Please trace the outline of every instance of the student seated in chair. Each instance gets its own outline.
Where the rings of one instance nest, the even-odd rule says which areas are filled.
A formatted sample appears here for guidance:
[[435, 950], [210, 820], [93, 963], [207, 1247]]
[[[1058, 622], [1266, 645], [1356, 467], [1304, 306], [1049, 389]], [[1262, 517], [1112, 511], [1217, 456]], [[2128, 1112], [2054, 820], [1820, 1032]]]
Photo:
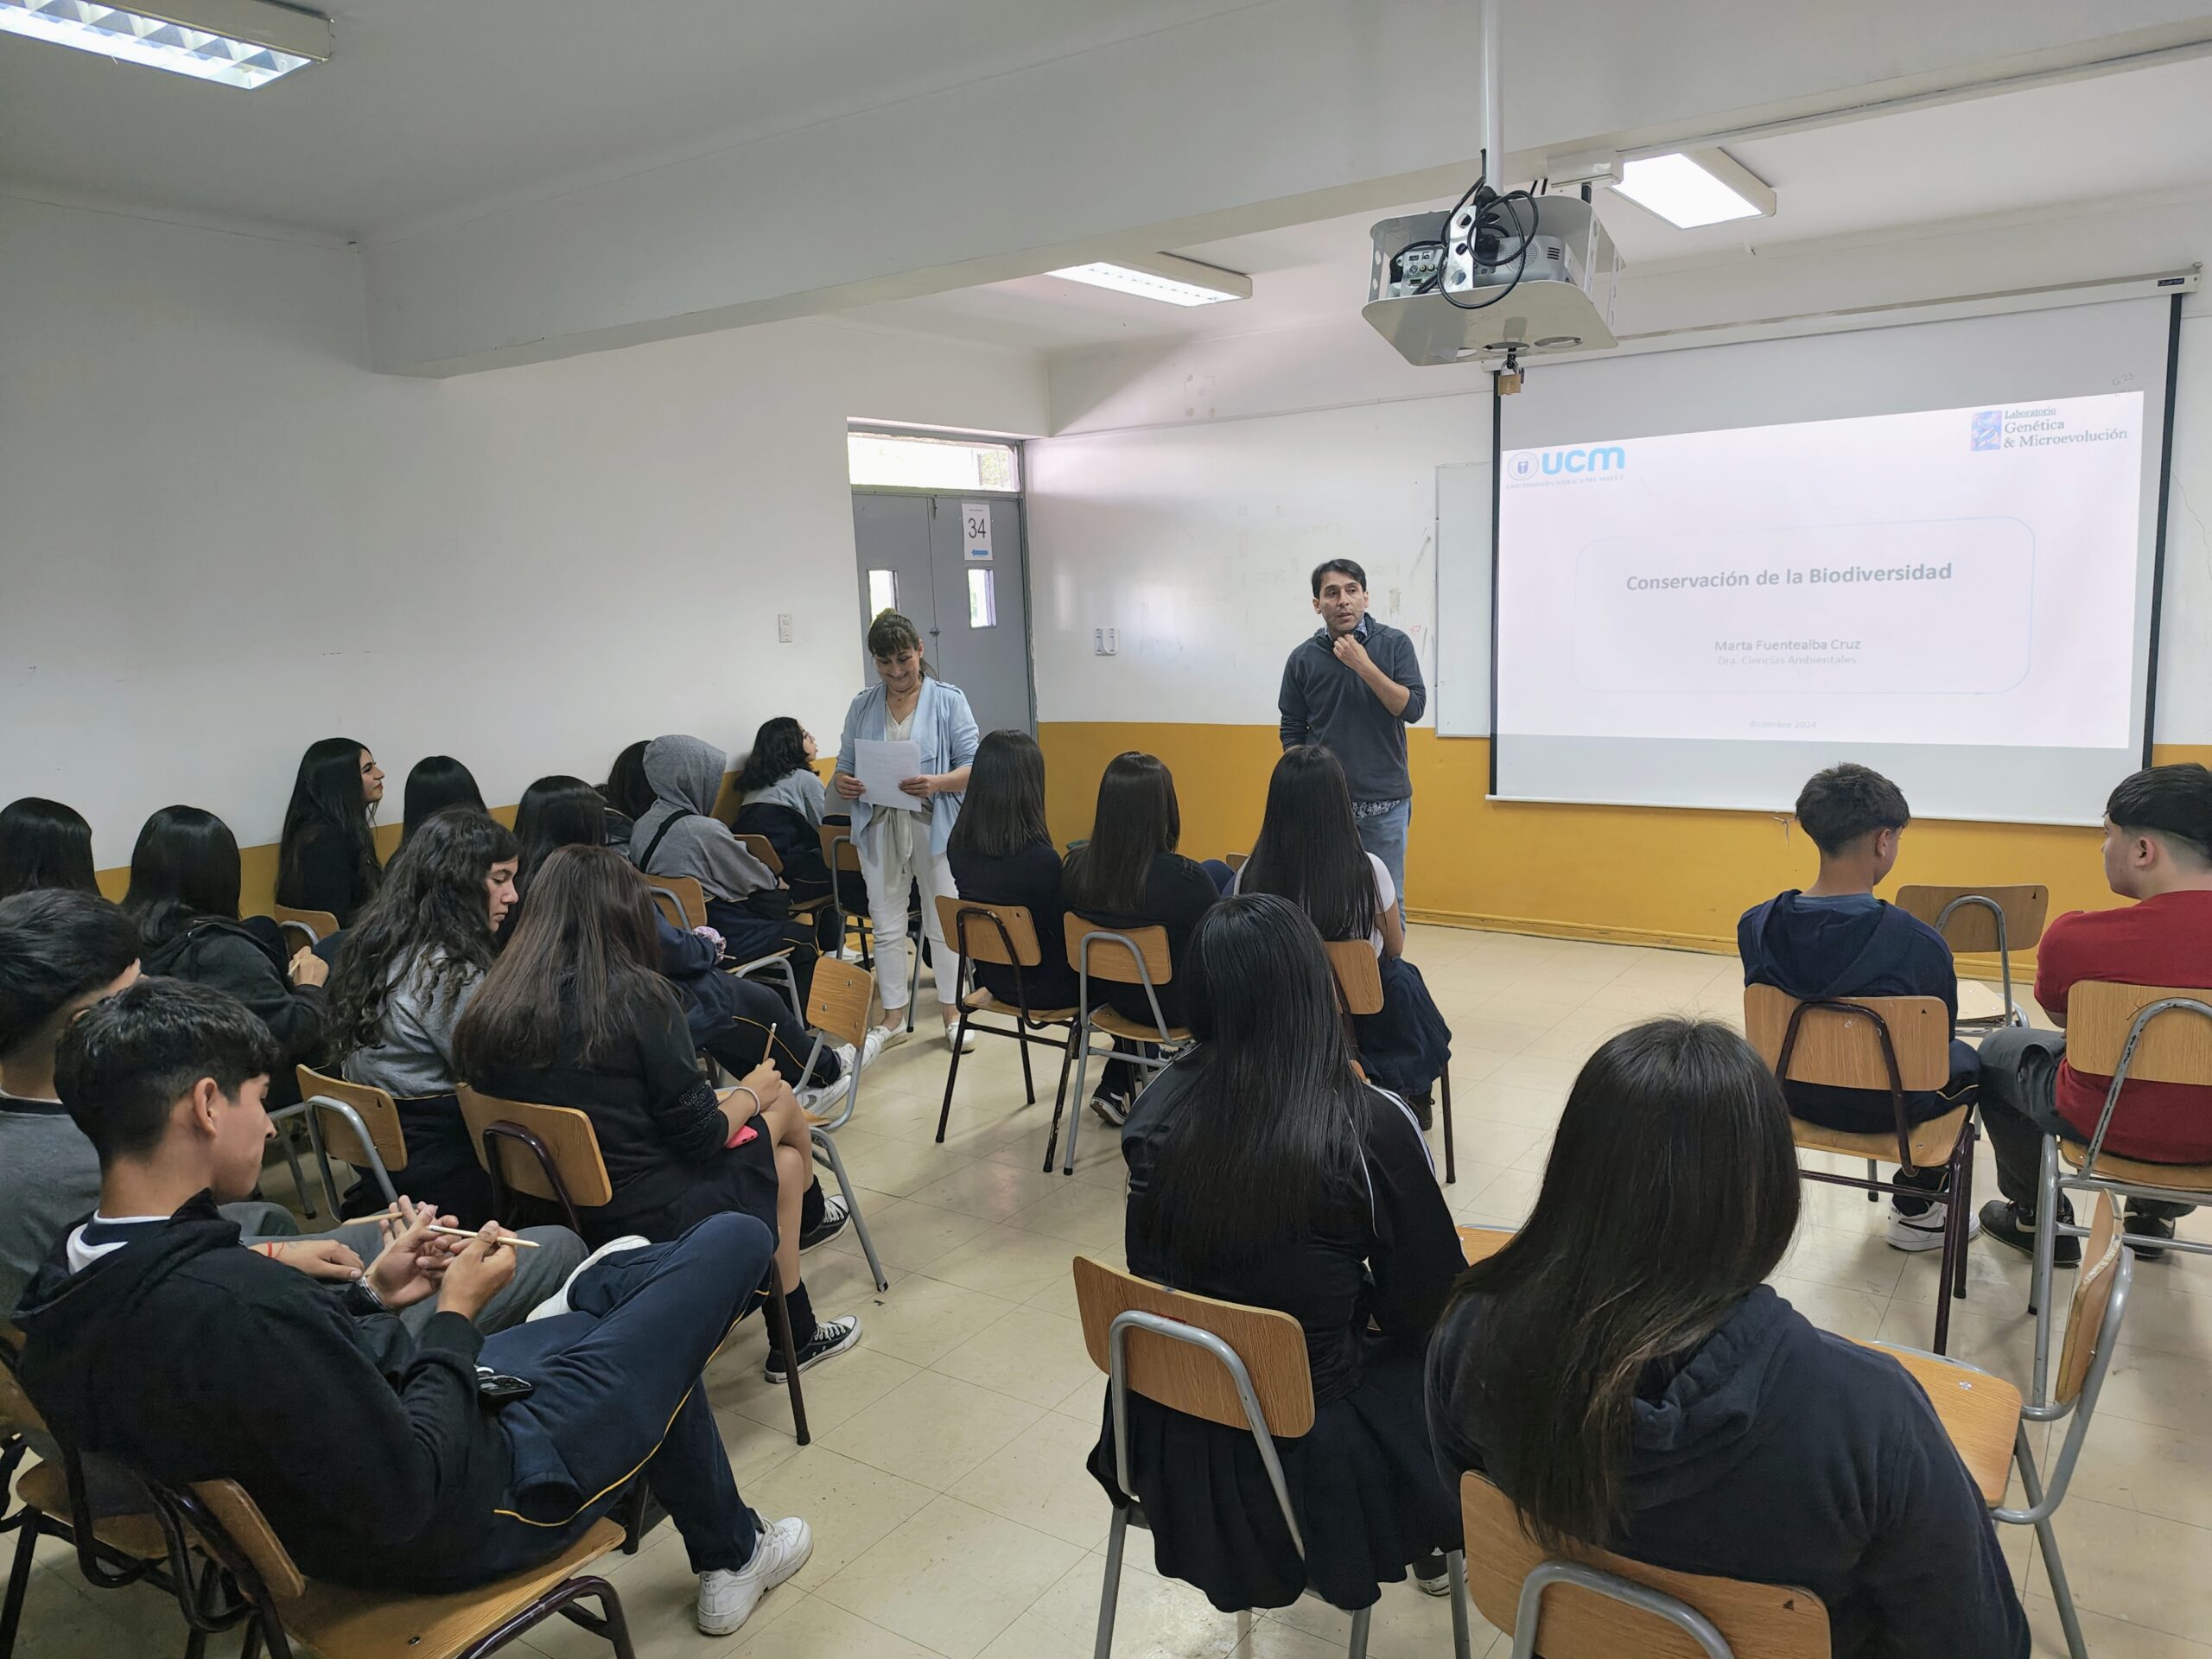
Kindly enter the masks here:
[[741, 965], [789, 948], [801, 1006], [809, 995], [816, 956], [811, 925], [790, 914], [791, 895], [769, 869], [742, 846], [728, 826], [712, 815], [726, 769], [724, 753], [696, 737], [678, 734], [658, 737], [647, 747], [643, 765], [655, 799], [633, 825], [626, 852], [634, 865], [647, 874], [698, 880], [704, 897], [707, 921], [721, 936], [733, 959]]
[[[1023, 906], [1029, 911], [1039, 945], [1039, 963], [1022, 969], [995, 963], [970, 962], [969, 971], [978, 986], [1010, 1007], [1020, 1005], [1023, 993], [1034, 1012], [1076, 1007], [1079, 983], [1066, 955], [1062, 861], [1046, 823], [1044, 757], [1033, 737], [1019, 729], [1001, 729], [982, 737], [971, 766], [962, 812], [948, 841], [948, 859], [961, 898], [988, 905]], [[995, 927], [980, 918], [969, 924], [969, 938], [1000, 943]], [[957, 955], [958, 939], [948, 942]]]
[[[30, 894], [0, 902], [0, 1322], [10, 1318], [23, 1287], [67, 1230], [95, 1210], [101, 1177], [94, 1146], [71, 1120], [54, 1088], [54, 1056], [61, 1034], [78, 1014], [138, 980], [140, 940], [130, 917], [98, 896], [71, 892]], [[378, 1227], [365, 1221], [303, 1238], [289, 1212], [276, 1204], [251, 1198], [220, 1205], [222, 1215], [240, 1228], [242, 1243], [321, 1279], [355, 1278], [383, 1243]], [[563, 1227], [544, 1227], [526, 1232], [534, 1243], [512, 1284], [489, 1305], [479, 1324], [490, 1332], [518, 1322], [584, 1257], [583, 1243]], [[426, 1304], [402, 1316], [411, 1326], [427, 1320], [432, 1309]]]
[[[737, 833], [763, 836], [775, 849], [781, 865], [781, 878], [794, 903], [807, 903], [830, 896], [832, 880], [823, 855], [820, 830], [828, 810], [827, 791], [813, 764], [817, 757], [817, 740], [795, 717], [779, 716], [763, 722], [735, 779], [740, 803], [732, 823]], [[833, 936], [838, 918], [826, 905], [816, 915], [816, 940], [818, 950], [835, 954], [841, 942]]]
[[1328, 961], [1313, 924], [1281, 898], [1232, 898], [1209, 910], [1190, 937], [1185, 1000], [1196, 1043], [1136, 1099], [1121, 1141], [1129, 1174], [1125, 1240], [1130, 1271], [1179, 1290], [1289, 1313], [1304, 1327], [1316, 1411], [1311, 1431], [1277, 1447], [1306, 1550], [1303, 1562], [1285, 1529], [1250, 1433], [1185, 1415], [1133, 1393], [1128, 1402], [1129, 1464], [1135, 1492], [1117, 1493], [1111, 1408], [1089, 1465], [1115, 1502], [1141, 1502], [1161, 1574], [1196, 1585], [1221, 1610], [1287, 1605], [1308, 1588], [1343, 1610], [1368, 1607], [1412, 1566], [1427, 1587], [1445, 1591], [1443, 1554], [1459, 1548], [1458, 1497], [1440, 1477], [1422, 1414], [1422, 1350], [1464, 1256], [1417, 1126], [1402, 1102], [1355, 1076]]
[[[180, 982], [148, 979], [86, 1012], [63, 1037], [56, 1075], [69, 1112], [99, 1151], [100, 1207], [48, 1261], [20, 1308], [24, 1385], [60, 1440], [176, 1484], [223, 1478], [239, 1481], [310, 1578], [385, 1592], [463, 1592], [550, 1560], [620, 1503], [639, 1468], [680, 1531], [700, 1584], [696, 1620], [709, 1635], [736, 1630], [764, 1593], [804, 1563], [811, 1535], [797, 1517], [766, 1525], [741, 1502], [701, 1382], [701, 1371], [766, 1268], [772, 1240], [757, 1219], [726, 1214], [663, 1246], [620, 1240], [591, 1257], [523, 1326], [486, 1339], [477, 1317], [513, 1274], [517, 1250], [491, 1226], [449, 1252], [423, 1211], [342, 1290], [237, 1248], [238, 1230], [214, 1206], [251, 1189], [271, 1127], [261, 1103], [275, 1052], [263, 1026], [227, 995]], [[503, 1408], [485, 1396], [486, 1370], [533, 1389]], [[416, 1334], [391, 1314], [427, 1300], [438, 1310]], [[221, 1401], [259, 1402], [251, 1409], [211, 1409]]]
[[1532, 1538], [1549, 1550], [1582, 1542], [1675, 1571], [1804, 1586], [1827, 1606], [1834, 1659], [2026, 1659], [2030, 1632], [1986, 1508], [1921, 1386], [1892, 1358], [1816, 1329], [1764, 1282], [1783, 1257], [1798, 1220], [1802, 1191], [1787, 1106], [1773, 1074], [1742, 1037], [1721, 1024], [1670, 1018], [1623, 1032], [1596, 1051], [1570, 1089], [1533, 1213], [1510, 1243], [1461, 1275], [1429, 1353], [1427, 1402], [1438, 1456], [1451, 1471], [1481, 1471], [1514, 1503]]
[[0, 899], [35, 889], [60, 888], [96, 894], [99, 892], [92, 853], [92, 832], [87, 820], [64, 803], [27, 796], [0, 808]]
[[[472, 1085], [494, 1097], [582, 1110], [590, 1118], [613, 1192], [608, 1204], [581, 1213], [587, 1236], [595, 1243], [622, 1233], [671, 1240], [706, 1217], [735, 1210], [773, 1228], [801, 1370], [848, 1350], [859, 1339], [856, 1316], [817, 1319], [800, 1277], [799, 1255], [807, 1240], [805, 1196], [815, 1182], [809, 1126], [802, 1108], [772, 1063], [762, 1062], [735, 1087], [718, 1095], [700, 1067], [681, 1006], [660, 972], [654, 907], [644, 879], [611, 849], [567, 847], [551, 852], [536, 874], [523, 921], [454, 1031], [454, 1061]], [[841, 1231], [847, 1217], [842, 1205], [817, 1215], [814, 1243]], [[782, 1382], [786, 1361], [779, 1347], [766, 1363], [767, 1381]]]
[[312, 743], [302, 758], [282, 828], [276, 899], [283, 906], [329, 912], [344, 930], [377, 891], [382, 876], [373, 836], [374, 813], [384, 795], [385, 774], [368, 749], [350, 738], [333, 737]]
[[[1805, 785], [1796, 804], [1796, 819], [1819, 853], [1818, 877], [1809, 888], [1789, 890], [1746, 912], [1738, 925], [1738, 941], [1746, 985], [1770, 985], [1799, 1000], [1929, 996], [1942, 1000], [1951, 1022], [1951, 1078], [1943, 1091], [1906, 1094], [1907, 1118], [1916, 1123], [1942, 1116], [1970, 1096], [1977, 1068], [1974, 1048], [1956, 1038], [1957, 981], [1951, 948], [1933, 928], [1875, 896], [1873, 889], [1893, 871], [1910, 814], [1903, 794], [1891, 780], [1865, 766], [1846, 762], [1817, 773]], [[1893, 1135], [1897, 1117], [1889, 1094], [1791, 1081], [1784, 1084], [1790, 1111], [1808, 1122], [1851, 1134]], [[1940, 1198], [1894, 1193], [1885, 1238], [1892, 1248], [1906, 1251], [1937, 1250], [1942, 1244], [1948, 1206]], [[1897, 1185], [1932, 1193], [1942, 1189], [1947, 1172], [1942, 1167], [1895, 1174]], [[1969, 1217], [1969, 1236], [1980, 1229]]]
[[[454, 807], [427, 820], [395, 855], [380, 887], [352, 930], [329, 988], [328, 1046], [346, 1080], [383, 1089], [394, 1096], [408, 1147], [408, 1179], [415, 1192], [476, 1227], [491, 1217], [493, 1189], [459, 1109], [452, 1032], [493, 963], [496, 934], [514, 899], [518, 849], [512, 833], [486, 815]], [[374, 1183], [364, 1178], [346, 1198], [345, 1214], [367, 1214], [384, 1206]]]
[[1307, 744], [1286, 750], [1272, 773], [1262, 823], [1249, 861], [1236, 874], [1233, 893], [1276, 893], [1300, 906], [1328, 941], [1364, 939], [1375, 950], [1384, 1001], [1379, 1012], [1352, 1016], [1358, 1059], [1372, 1082], [1408, 1099], [1424, 1130], [1432, 1125], [1433, 1084], [1449, 1061], [1451, 1033], [1416, 966], [1404, 959], [1405, 928], [1401, 902], [1386, 863], [1361, 842], [1342, 766], [1329, 749]]
[[[2051, 921], [2037, 947], [2037, 1001], [2063, 1028], [2071, 988], [2083, 980], [2193, 988], [2212, 987], [2212, 770], [2194, 763], [2147, 767], [2120, 783], [2106, 804], [2102, 853], [2106, 879], [2114, 893], [2138, 902], [2115, 910], [2069, 912]], [[1995, 1154], [2001, 1198], [1984, 1206], [1980, 1218], [1991, 1237], [2024, 1251], [2034, 1249], [2043, 1138], [2051, 1134], [2085, 1145], [2102, 1114], [2111, 1079], [2075, 1071], [2066, 1060], [2064, 1032], [2007, 1029], [1986, 1038], [1980, 1052], [1982, 1118]], [[2115, 1110], [2103, 1149], [2119, 1156], [2150, 1163], [2212, 1164], [2212, 1087], [2153, 1081], [2130, 1081]], [[2169, 1239], [2190, 1205], [2141, 1198], [2127, 1200], [2126, 1231]], [[2078, 1265], [2080, 1241], [2063, 1235], [2054, 1242], [2058, 1266]], [[2165, 1254], [2157, 1247], [2132, 1246], [2139, 1257], [2155, 1260]], [[2072, 1221], [2071, 1205], [2062, 1203], [2062, 1218]]]

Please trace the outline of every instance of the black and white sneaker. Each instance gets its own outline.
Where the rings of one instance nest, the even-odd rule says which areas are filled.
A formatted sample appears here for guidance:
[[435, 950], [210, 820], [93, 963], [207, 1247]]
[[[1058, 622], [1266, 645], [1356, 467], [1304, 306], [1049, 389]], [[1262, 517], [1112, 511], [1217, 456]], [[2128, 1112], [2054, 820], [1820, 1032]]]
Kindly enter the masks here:
[[837, 1236], [848, 1226], [850, 1218], [849, 1207], [842, 1194], [824, 1193], [823, 1198], [823, 1213], [821, 1221], [815, 1226], [802, 1232], [799, 1242], [799, 1249], [802, 1254], [811, 1250]]
[[1094, 1096], [1089, 1103], [1092, 1112], [1107, 1126], [1118, 1128], [1125, 1125], [1129, 1103], [1124, 1096], [1101, 1094]]
[[[860, 1335], [860, 1322], [855, 1315], [818, 1321], [812, 1334], [798, 1344], [798, 1368], [802, 1372], [830, 1357], [847, 1351], [856, 1344]], [[764, 1380], [771, 1384], [783, 1384], [786, 1379], [784, 1353], [772, 1344], [764, 1367]]]

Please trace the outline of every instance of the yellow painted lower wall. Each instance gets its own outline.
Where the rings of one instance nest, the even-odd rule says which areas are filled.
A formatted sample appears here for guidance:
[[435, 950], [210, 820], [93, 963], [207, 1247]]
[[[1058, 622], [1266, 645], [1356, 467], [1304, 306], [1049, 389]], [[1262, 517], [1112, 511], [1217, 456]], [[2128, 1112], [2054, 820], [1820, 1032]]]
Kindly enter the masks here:
[[[1414, 805], [1408, 860], [1408, 911], [1414, 918], [1518, 931], [1733, 951], [1735, 920], [1751, 905], [1811, 878], [1816, 855], [1792, 823], [1761, 813], [1491, 802], [1487, 798], [1489, 741], [1442, 738], [1418, 728], [1408, 734]], [[1135, 747], [1160, 755], [1176, 777], [1185, 853], [1200, 857], [1249, 849], [1256, 834], [1280, 742], [1272, 727], [1047, 721], [1038, 729], [1047, 766], [1047, 815], [1060, 842], [1089, 834], [1098, 777], [1115, 753]], [[2115, 904], [2102, 879], [2095, 829], [1922, 821], [1906, 835], [1897, 880], [1936, 884], [2044, 883], [2051, 891], [2051, 913]], [[2212, 746], [2158, 746], [2159, 762], [2212, 761]]]

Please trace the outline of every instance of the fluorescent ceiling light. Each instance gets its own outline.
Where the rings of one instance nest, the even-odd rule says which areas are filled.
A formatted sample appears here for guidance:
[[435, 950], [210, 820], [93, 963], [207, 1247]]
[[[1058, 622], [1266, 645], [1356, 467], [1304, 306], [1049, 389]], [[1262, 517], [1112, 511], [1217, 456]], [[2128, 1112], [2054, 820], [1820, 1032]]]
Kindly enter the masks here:
[[1191, 307], [1250, 298], [1253, 289], [1249, 276], [1166, 253], [1058, 269], [1049, 275], [1179, 306]]
[[83, 0], [0, 0], [0, 30], [243, 89], [258, 87], [330, 54], [330, 28], [327, 18], [266, 0], [157, 0], [148, 9], [125, 10]]
[[1678, 227], [1686, 229], [1747, 218], [1772, 215], [1777, 207], [1773, 190], [1719, 149], [1708, 148], [1625, 161], [1622, 179], [1613, 190]]

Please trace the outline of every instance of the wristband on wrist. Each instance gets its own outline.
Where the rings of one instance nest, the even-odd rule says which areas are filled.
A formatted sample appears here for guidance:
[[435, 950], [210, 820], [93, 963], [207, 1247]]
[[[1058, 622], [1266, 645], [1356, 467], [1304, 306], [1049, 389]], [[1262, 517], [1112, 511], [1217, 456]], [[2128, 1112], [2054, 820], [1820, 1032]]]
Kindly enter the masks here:
[[[725, 1143], [726, 1148], [735, 1147], [746, 1135], [750, 1127], [749, 1122], [742, 1122], [734, 1128]], [[761, 1102], [758, 1093], [748, 1085], [740, 1084], [734, 1086], [734, 1090], [749, 1096], [753, 1103], [753, 1112], [747, 1116], [758, 1115], [761, 1109]]]

